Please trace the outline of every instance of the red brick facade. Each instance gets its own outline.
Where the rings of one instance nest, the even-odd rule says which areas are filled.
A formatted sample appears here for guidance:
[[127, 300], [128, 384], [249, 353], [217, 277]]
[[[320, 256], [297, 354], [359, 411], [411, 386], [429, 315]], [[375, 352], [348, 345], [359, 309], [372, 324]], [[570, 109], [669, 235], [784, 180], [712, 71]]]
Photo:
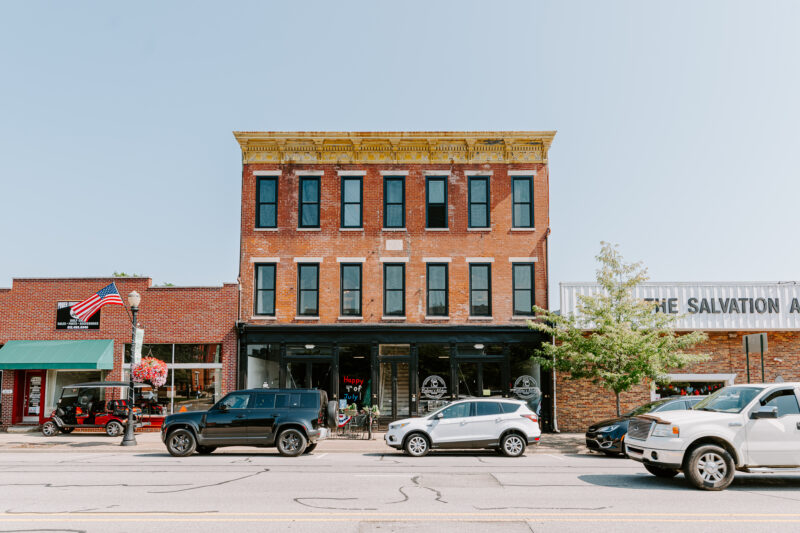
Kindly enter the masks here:
[[[492, 324], [525, 324], [512, 318], [511, 257], [535, 257], [535, 296], [537, 305], [547, 308], [546, 257], [546, 237], [549, 226], [548, 172], [546, 164], [398, 165], [281, 165], [245, 164], [243, 168], [240, 283], [242, 288], [242, 318], [251, 324], [295, 323], [296, 309], [297, 257], [323, 257], [320, 272], [320, 324], [353, 323], [339, 320], [339, 268], [336, 257], [364, 257], [363, 276], [363, 323], [382, 323], [382, 274], [380, 258], [406, 258], [406, 323], [442, 324], [441, 320], [425, 320], [425, 257], [450, 257], [449, 282], [450, 324], [469, 323], [469, 291], [467, 257], [492, 257]], [[280, 258], [277, 268], [276, 321], [254, 318], [254, 257]], [[467, 179], [464, 171], [478, 171], [490, 175], [491, 205], [491, 231], [469, 230], [467, 220]], [[320, 231], [298, 231], [298, 171], [322, 171]], [[363, 171], [363, 231], [340, 231], [340, 171]], [[406, 231], [383, 231], [383, 178], [380, 171], [406, 172]], [[425, 171], [448, 171], [448, 229], [444, 231], [425, 230]], [[256, 171], [280, 171], [278, 199], [278, 231], [266, 231], [255, 228]], [[515, 230], [511, 228], [511, 186], [508, 171], [528, 171], [534, 178], [534, 230]], [[387, 240], [402, 240], [402, 250], [387, 250]]]
[[[557, 375], [557, 388], [558, 424], [561, 431], [584, 431], [592, 423], [615, 415], [615, 399], [613, 393], [584, 381], [573, 381]], [[674, 374], [735, 374], [735, 384], [747, 383], [747, 371], [746, 358], [742, 346], [742, 335], [753, 333], [749, 332], [708, 332], [709, 341], [695, 347], [693, 352], [711, 354], [710, 360], [682, 369], [673, 370]], [[785, 381], [800, 381], [800, 332], [788, 331], [768, 331], [769, 348], [764, 361], [765, 375], [762, 379], [760, 353], [750, 354], [750, 376], [752, 382], [773, 382], [779, 376]], [[626, 411], [651, 400], [651, 389], [648, 383], [637, 387], [621, 396], [622, 411]]]
[[[237, 355], [236, 332], [238, 289], [237, 284], [226, 284], [220, 287], [153, 287], [150, 278], [59, 278], [55, 279], [15, 279], [11, 289], [0, 290], [0, 345], [12, 340], [73, 340], [114, 339], [114, 369], [107, 374], [106, 380], [121, 380], [124, 345], [131, 342], [131, 323], [127, 311], [120, 306], [104, 306], [101, 311], [100, 328], [95, 330], [72, 330], [56, 329], [57, 301], [81, 301], [111, 282], [115, 282], [124, 301], [131, 291], [136, 290], [142, 296], [137, 319], [140, 327], [145, 328], [145, 344], [176, 343], [207, 344], [221, 344], [222, 378], [221, 388], [223, 393], [236, 388], [236, 359]], [[11, 424], [13, 401], [11, 395], [4, 394], [2, 400], [2, 414], [0, 425], [7, 426]], [[3, 375], [2, 391], [14, 390], [15, 370], [4, 370]]]

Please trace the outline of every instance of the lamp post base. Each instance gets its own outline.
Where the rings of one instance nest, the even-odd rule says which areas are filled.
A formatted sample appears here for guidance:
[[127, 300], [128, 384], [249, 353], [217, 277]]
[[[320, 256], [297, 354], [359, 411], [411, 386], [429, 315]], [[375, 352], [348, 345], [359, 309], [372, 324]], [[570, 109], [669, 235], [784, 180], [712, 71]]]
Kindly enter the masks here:
[[135, 438], [127, 439], [127, 435], [123, 440], [120, 445], [123, 446], [136, 446], [137, 442]]

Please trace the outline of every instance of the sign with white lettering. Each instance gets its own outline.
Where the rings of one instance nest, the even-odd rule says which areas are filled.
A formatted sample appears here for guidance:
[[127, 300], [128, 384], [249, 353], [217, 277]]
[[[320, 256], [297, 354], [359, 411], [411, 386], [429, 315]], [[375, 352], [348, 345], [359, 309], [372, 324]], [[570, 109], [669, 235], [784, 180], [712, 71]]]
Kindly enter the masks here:
[[79, 303], [76, 301], [63, 301], [57, 303], [56, 329], [84, 330], [93, 329], [99, 329], [100, 323], [100, 311], [99, 309], [85, 322], [71, 314], [71, 309], [74, 304]]
[[[634, 296], [653, 303], [655, 312], [684, 315], [675, 325], [675, 330], [721, 330], [725, 331], [748, 330], [800, 330], [800, 282], [760, 283], [729, 283], [675, 282], [671, 283], [643, 283], [635, 289]], [[561, 313], [578, 315], [581, 295], [589, 295], [598, 292], [601, 288], [595, 283], [561, 283]]]

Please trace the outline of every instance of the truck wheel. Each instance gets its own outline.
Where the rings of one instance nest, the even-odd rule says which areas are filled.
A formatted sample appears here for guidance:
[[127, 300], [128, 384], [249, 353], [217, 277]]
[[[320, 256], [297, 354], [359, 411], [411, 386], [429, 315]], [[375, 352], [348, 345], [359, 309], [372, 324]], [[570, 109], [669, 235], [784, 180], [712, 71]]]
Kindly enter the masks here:
[[732, 456], [723, 448], [716, 445], [703, 445], [693, 450], [688, 458], [684, 471], [691, 484], [698, 489], [716, 491], [726, 489], [733, 481], [735, 465]]
[[305, 449], [303, 453], [306, 454], [312, 453], [315, 448], [316, 448], [318, 443], [312, 443], [314, 444], [309, 444]]
[[426, 436], [420, 433], [412, 433], [406, 440], [404, 447], [406, 453], [414, 457], [421, 457], [427, 455], [430, 450], [430, 443]]
[[58, 427], [53, 421], [48, 421], [43, 424], [42, 429], [43, 436], [50, 437], [55, 435], [59, 432]]
[[280, 454], [289, 457], [295, 457], [301, 455], [305, 450], [307, 441], [305, 435], [301, 432], [299, 430], [290, 428], [285, 430], [280, 433], [277, 439], [277, 447]]
[[166, 443], [168, 452], [175, 457], [181, 457], [190, 455], [195, 451], [196, 445], [196, 439], [191, 431], [184, 429], [176, 429], [168, 435]]
[[662, 478], [673, 478], [678, 474], [678, 470], [674, 469], [666, 468], [653, 465], [649, 464], [644, 464], [645, 469], [652, 474], [657, 477]]
[[124, 429], [121, 423], [117, 421], [113, 420], [106, 424], [105, 429], [107, 435], [111, 437], [115, 437], [120, 435], [123, 433]]

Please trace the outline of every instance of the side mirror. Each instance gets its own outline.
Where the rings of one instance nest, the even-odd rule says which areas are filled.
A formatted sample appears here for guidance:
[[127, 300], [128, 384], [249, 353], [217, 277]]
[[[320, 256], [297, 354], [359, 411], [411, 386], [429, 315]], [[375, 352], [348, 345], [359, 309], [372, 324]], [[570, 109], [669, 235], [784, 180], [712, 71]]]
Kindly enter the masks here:
[[220, 404], [219, 409], [219, 410], [223, 412], [227, 412], [229, 410], [229, 406], [226, 404]]
[[438, 413], [436, 416], [437, 419], [442, 419], [443, 417], [443, 413]]
[[751, 413], [751, 418], [754, 419], [778, 418], [778, 406], [760, 406], [757, 410]]

